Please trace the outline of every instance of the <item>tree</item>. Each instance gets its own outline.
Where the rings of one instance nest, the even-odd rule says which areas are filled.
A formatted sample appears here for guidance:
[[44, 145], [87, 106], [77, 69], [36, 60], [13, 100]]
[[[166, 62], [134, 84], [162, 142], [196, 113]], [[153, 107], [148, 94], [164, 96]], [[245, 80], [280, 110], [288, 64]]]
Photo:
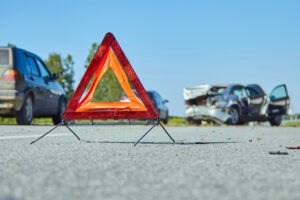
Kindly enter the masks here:
[[17, 47], [17, 46], [11, 43], [9, 43], [8, 42], [7, 47]]
[[73, 65], [74, 67], [74, 62], [71, 55], [68, 54], [66, 58], [65, 58], [63, 63], [64, 63], [65, 68], [64, 69], [64, 88], [66, 92], [67, 99], [70, 100], [73, 95], [74, 91], [74, 70]]
[[63, 89], [64, 88], [64, 84], [63, 79], [64, 79], [63, 74], [64, 70], [62, 60], [61, 55], [56, 53], [52, 53], [50, 54], [49, 54], [48, 58], [45, 62], [45, 63], [49, 68], [50, 71], [53, 75], [53, 73], [57, 73], [59, 74], [59, 78], [57, 80], [58, 83], [62, 85]]
[[[114, 70], [108, 69], [107, 71], [100, 80], [97, 86], [94, 94], [92, 98], [93, 103], [94, 102], [110, 102], [119, 101], [121, 96], [123, 92], [123, 90], [120, 84], [113, 71]], [[86, 60], [85, 67], [86, 68], [88, 67], [94, 56], [98, 48], [98, 47], [97, 43], [93, 43], [90, 50]], [[93, 77], [90, 82], [88, 87], [88, 89], [91, 84]]]
[[50, 54], [49, 54], [48, 58], [45, 62], [47, 66], [48, 66], [51, 73], [58, 73], [59, 75], [59, 79], [58, 77], [57, 81], [63, 88], [65, 90], [67, 99], [69, 100], [72, 96], [74, 92], [73, 83], [74, 85], [74, 72], [73, 67], [74, 63], [71, 55], [67, 55], [67, 56], [64, 60], [59, 53], [52, 53]]
[[85, 66], [83, 67], [87, 68], [88, 68], [88, 67], [94, 56], [96, 52], [98, 47], [97, 43], [93, 43], [91, 49], [90, 48], [89, 53], [85, 63]]

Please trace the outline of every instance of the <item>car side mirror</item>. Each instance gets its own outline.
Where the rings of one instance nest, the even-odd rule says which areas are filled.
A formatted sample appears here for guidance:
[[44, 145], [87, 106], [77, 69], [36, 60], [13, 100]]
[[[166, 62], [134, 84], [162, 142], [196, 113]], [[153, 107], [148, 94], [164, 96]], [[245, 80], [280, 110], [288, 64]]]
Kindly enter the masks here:
[[55, 73], [51, 75], [51, 80], [55, 80], [59, 78], [59, 74], [57, 73]]
[[273, 95], [271, 95], [270, 98], [271, 101], [276, 100], [276, 97]]
[[55, 74], [51, 74], [49, 78], [49, 76], [44, 77], [45, 82], [52, 81], [56, 80], [59, 76], [59, 74], [57, 73], [53, 73]]

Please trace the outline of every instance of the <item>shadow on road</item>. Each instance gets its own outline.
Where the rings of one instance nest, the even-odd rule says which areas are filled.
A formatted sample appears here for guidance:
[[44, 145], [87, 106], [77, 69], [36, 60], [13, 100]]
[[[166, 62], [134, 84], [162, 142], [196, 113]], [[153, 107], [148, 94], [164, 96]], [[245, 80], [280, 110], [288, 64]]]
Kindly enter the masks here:
[[[174, 142], [176, 143], [170, 142], [139, 142], [139, 144], [145, 144], [162, 145], [195, 145], [199, 145], [216, 144], [225, 144], [240, 143], [238, 142]], [[85, 140], [81, 139], [80, 141], [82, 142], [91, 143], [111, 144], [134, 144], [137, 142], [131, 141], [97, 141]]]

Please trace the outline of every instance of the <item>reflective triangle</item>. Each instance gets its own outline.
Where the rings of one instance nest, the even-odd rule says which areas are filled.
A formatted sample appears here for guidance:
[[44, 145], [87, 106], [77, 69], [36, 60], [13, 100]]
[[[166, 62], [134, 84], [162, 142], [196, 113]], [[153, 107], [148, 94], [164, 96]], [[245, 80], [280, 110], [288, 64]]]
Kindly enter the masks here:
[[[118, 43], [111, 33], [107, 33], [99, 47], [87, 70], [78, 86], [63, 115], [63, 119], [68, 120], [73, 119], [158, 119], [158, 114], [154, 106], [151, 102], [143, 86], [137, 76]], [[97, 85], [105, 73], [108, 69], [112, 69], [116, 77], [129, 100], [129, 102], [92, 102], [92, 97], [96, 90]], [[86, 94], [84, 94], [90, 80], [94, 77], [91, 85]], [[130, 85], [129, 80], [130, 80], [137, 93], [139, 98], [134, 93]]]

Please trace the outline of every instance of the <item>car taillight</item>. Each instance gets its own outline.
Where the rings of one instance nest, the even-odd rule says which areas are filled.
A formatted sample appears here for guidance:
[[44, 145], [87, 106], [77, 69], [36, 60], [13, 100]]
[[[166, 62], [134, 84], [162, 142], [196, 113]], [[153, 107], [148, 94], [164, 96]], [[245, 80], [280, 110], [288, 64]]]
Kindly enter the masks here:
[[3, 75], [1, 79], [3, 81], [16, 81], [17, 77], [17, 71], [13, 69], [9, 69], [11, 70], [7, 70]]

